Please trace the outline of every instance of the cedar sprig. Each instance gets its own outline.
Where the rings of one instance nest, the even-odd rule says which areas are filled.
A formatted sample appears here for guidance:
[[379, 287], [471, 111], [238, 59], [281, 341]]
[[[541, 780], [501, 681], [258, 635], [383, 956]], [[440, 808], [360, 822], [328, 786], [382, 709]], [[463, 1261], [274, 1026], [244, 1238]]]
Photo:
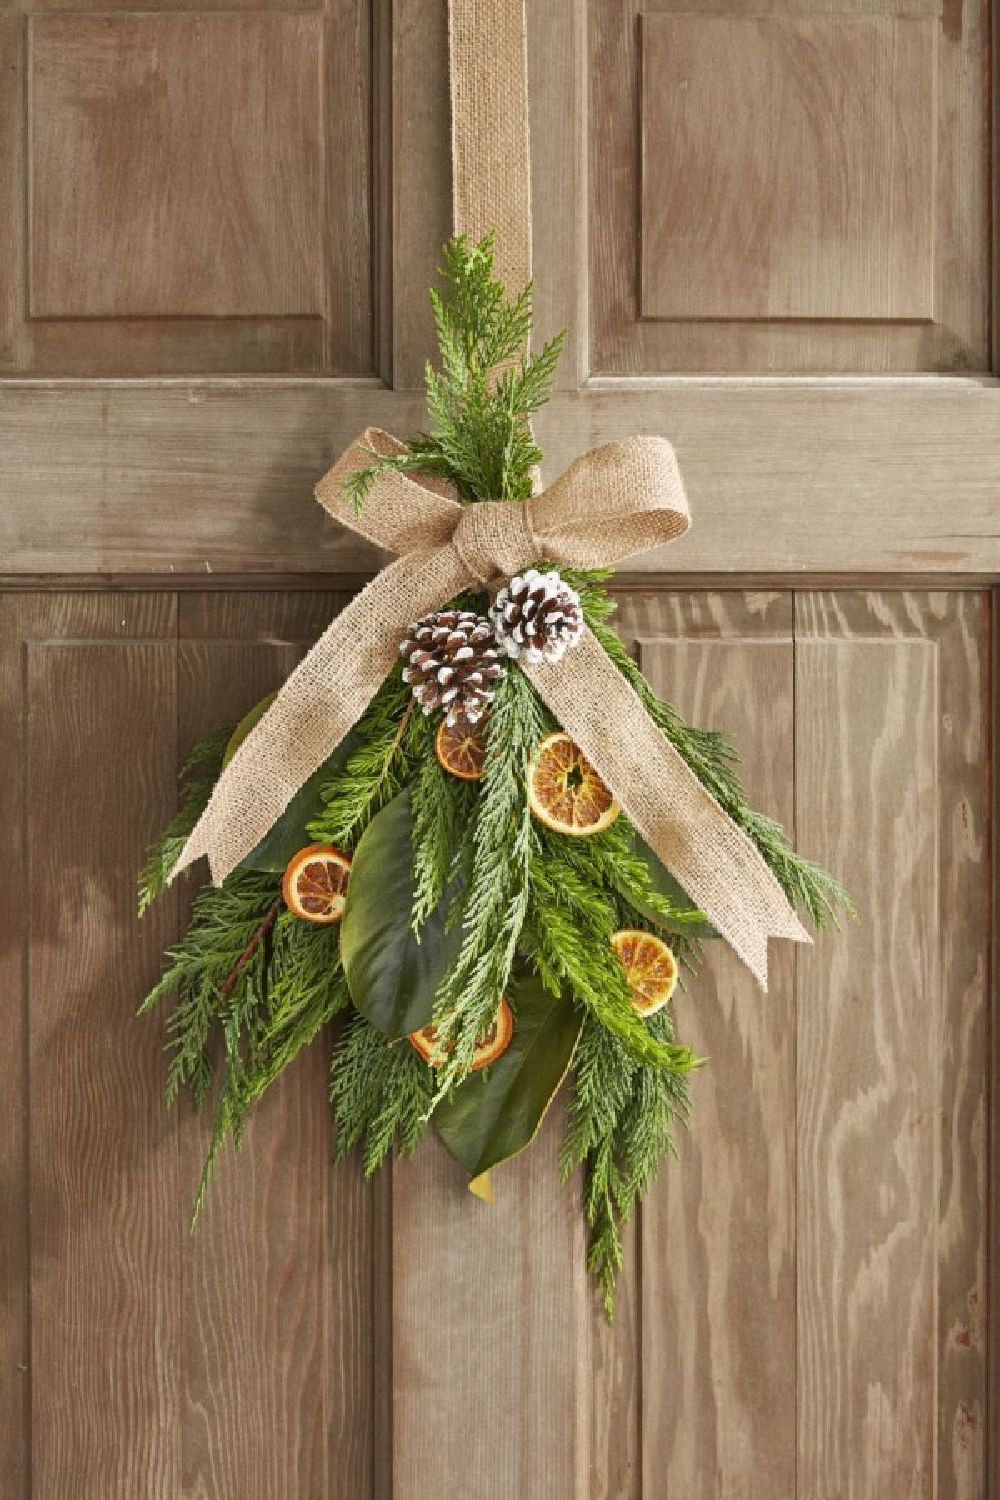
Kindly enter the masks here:
[[402, 680], [401, 666], [397, 665], [373, 699], [354, 732], [357, 742], [340, 769], [323, 790], [324, 809], [307, 828], [311, 839], [352, 850], [371, 821], [409, 782], [419, 762], [421, 741], [419, 720], [409, 688]]
[[514, 665], [501, 680], [491, 706], [484, 771], [465, 846], [470, 852], [466, 892], [462, 907], [462, 941], [455, 964], [444, 979], [435, 1000], [434, 1019], [451, 1051], [447, 1062], [438, 1071], [438, 1097], [443, 1095], [469, 1071], [476, 1041], [494, 1015], [509, 978], [528, 905], [535, 835], [526, 795], [526, 771], [529, 754], [545, 730], [540, 702], [524, 674]]
[[170, 876], [187, 840], [207, 805], [220, 771], [225, 750], [232, 733], [231, 727], [206, 737], [193, 748], [180, 773], [180, 806], [164, 831], [151, 847], [138, 878], [138, 915], [142, 917], [153, 901], [167, 886]]
[[354, 472], [348, 483], [352, 502], [359, 511], [376, 477], [385, 471], [420, 472], [450, 482], [464, 502], [527, 499], [532, 493], [532, 471], [542, 458], [531, 431], [531, 416], [545, 404], [551, 393], [564, 338], [562, 332], [536, 352], [527, 351], [532, 319], [532, 285], [509, 300], [503, 284], [494, 277], [494, 248], [492, 235], [471, 246], [463, 235], [446, 244], [439, 289], [430, 292], [442, 368], [426, 367], [429, 430], [409, 442], [405, 452], [388, 457], [371, 451], [372, 463]]
[[530, 868], [530, 909], [525, 931], [532, 963], [544, 983], [553, 993], [566, 988], [590, 1015], [610, 1032], [636, 1062], [667, 1071], [688, 1072], [698, 1064], [690, 1048], [660, 1041], [633, 1007], [626, 975], [611, 945], [617, 911], [601, 887], [551, 846], [545, 850], [538, 844]]
[[593, 615], [588, 622], [604, 649], [635, 690], [653, 720], [737, 826], [753, 841], [792, 904], [801, 907], [818, 930], [837, 924], [838, 914], [856, 915], [850, 896], [834, 876], [793, 849], [780, 825], [749, 807], [736, 767], [739, 762], [739, 753], [725, 735], [688, 726], [675, 710], [655, 693], [613, 629]]
[[432, 1102], [433, 1087], [430, 1068], [405, 1041], [390, 1043], [374, 1025], [355, 1013], [334, 1050], [331, 1067], [331, 1099], [337, 1127], [336, 1157], [341, 1158], [363, 1140], [363, 1167], [368, 1177], [378, 1168], [394, 1147], [403, 1156], [413, 1155], [426, 1129]]
[[[623, 1262], [622, 1227], [650, 1187], [664, 1157], [676, 1154], [675, 1128], [687, 1121], [690, 1103], [685, 1075], [638, 1065], [614, 1035], [591, 1018], [586, 1024], [574, 1063], [570, 1109], [562, 1153], [563, 1176], [567, 1178], [578, 1165], [584, 1166], [584, 1208], [590, 1231], [587, 1267], [598, 1278], [606, 1317], [612, 1321], [615, 1282]], [[673, 1045], [673, 1022], [666, 1008], [647, 1019], [645, 1024], [662, 1045]]]
[[[415, 732], [425, 738], [418, 769], [411, 785], [411, 803], [413, 815], [413, 862], [414, 892], [411, 916], [413, 929], [418, 936], [425, 922], [442, 900], [446, 890], [458, 874], [468, 850], [465, 834], [476, 803], [476, 787], [446, 773], [435, 755], [431, 722], [420, 715]], [[456, 902], [452, 910], [460, 916], [460, 905]]]
[[198, 1218], [220, 1150], [229, 1137], [238, 1146], [251, 1110], [282, 1071], [349, 1001], [339, 955], [339, 936], [334, 928], [309, 925], [281, 908], [279, 875], [238, 869], [221, 888], [205, 887], [197, 895], [186, 934], [168, 953], [164, 975], [143, 1002], [142, 1012], [172, 998], [175, 1003], [167, 1022], [167, 1100], [172, 1104], [185, 1088], [199, 1107], [207, 1103], [216, 1082], [213, 1127], [193, 1214]]

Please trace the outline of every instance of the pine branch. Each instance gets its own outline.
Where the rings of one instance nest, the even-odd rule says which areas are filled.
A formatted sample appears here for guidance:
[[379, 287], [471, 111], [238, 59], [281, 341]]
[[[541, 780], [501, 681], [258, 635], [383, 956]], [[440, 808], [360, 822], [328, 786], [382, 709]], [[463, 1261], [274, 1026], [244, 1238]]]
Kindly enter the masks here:
[[224, 753], [232, 733], [231, 728], [211, 734], [194, 747], [180, 773], [181, 796], [179, 809], [163, 833], [151, 847], [138, 879], [138, 915], [142, 917], [156, 897], [166, 888], [171, 873], [183, 848], [208, 802], [220, 772]]
[[331, 1067], [331, 1096], [337, 1128], [336, 1156], [341, 1158], [364, 1140], [363, 1166], [366, 1176], [371, 1175], [395, 1146], [402, 1156], [414, 1153], [427, 1125], [432, 1103], [431, 1071], [407, 1042], [390, 1043], [369, 1021], [355, 1014], [334, 1052]]
[[587, 872], [578, 870], [558, 845], [537, 846], [530, 870], [531, 913], [525, 929], [533, 963], [549, 989], [567, 988], [601, 1025], [609, 1031], [636, 1062], [667, 1071], [687, 1072], [698, 1064], [690, 1048], [660, 1042], [633, 1007], [625, 973], [610, 943], [615, 923], [615, 906]]
[[420, 472], [450, 481], [465, 502], [526, 499], [532, 493], [532, 470], [542, 457], [531, 433], [530, 418], [549, 399], [565, 335], [560, 333], [535, 354], [527, 352], [532, 320], [532, 289], [530, 285], [510, 300], [493, 274], [494, 256], [492, 236], [473, 247], [462, 236], [445, 246], [440, 289], [430, 293], [442, 368], [426, 367], [429, 431], [410, 441], [405, 454], [384, 457], [373, 452], [371, 462], [352, 475], [347, 488], [355, 508], [359, 510], [376, 477], [383, 472]]
[[484, 773], [468, 838], [471, 851], [468, 884], [462, 910], [463, 940], [456, 963], [443, 982], [435, 1003], [435, 1017], [444, 1041], [454, 1049], [438, 1074], [438, 1096], [442, 1095], [469, 1071], [476, 1040], [494, 1016], [508, 981], [529, 899], [533, 831], [526, 793], [526, 770], [529, 753], [545, 728], [538, 698], [522, 672], [513, 664], [500, 682], [491, 707]]
[[353, 848], [375, 815], [407, 784], [414, 773], [418, 761], [419, 741], [414, 726], [414, 703], [408, 687], [402, 681], [401, 668], [397, 667], [386, 680], [354, 731], [359, 743], [339, 772], [323, 791], [324, 810], [309, 826], [310, 838], [349, 850]]
[[413, 818], [414, 896], [411, 923], [418, 936], [427, 919], [441, 901], [461, 862], [466, 834], [476, 797], [475, 787], [446, 773], [438, 761], [433, 748], [433, 731], [428, 720], [421, 716], [417, 729], [425, 738], [418, 769], [411, 787]]
[[852, 900], [839, 882], [817, 864], [801, 856], [791, 846], [781, 826], [750, 808], [736, 770], [740, 755], [724, 735], [688, 726], [671, 706], [656, 695], [614, 631], [595, 616], [587, 620], [604, 649], [640, 697], [647, 712], [729, 816], [752, 839], [792, 904], [802, 907], [817, 929], [836, 923], [839, 911], [852, 917], [856, 915]]
[[[674, 1129], [688, 1120], [689, 1100], [685, 1078], [679, 1074], [638, 1065], [614, 1035], [592, 1019], [586, 1023], [573, 1067], [573, 1091], [562, 1156], [564, 1178], [582, 1163], [584, 1170], [584, 1209], [591, 1231], [587, 1268], [597, 1276], [608, 1321], [613, 1317], [614, 1284], [623, 1262], [622, 1226], [649, 1188], [665, 1155], [675, 1154]], [[673, 1045], [672, 1021], [666, 1009], [649, 1018], [646, 1023], [663, 1046]]]
[[[218, 1070], [212, 1132], [194, 1211], [195, 1220], [202, 1208], [219, 1151], [229, 1137], [238, 1146], [251, 1109], [282, 1071], [348, 1001], [336, 929], [308, 924], [282, 909], [279, 875], [239, 870], [219, 889], [207, 886], [197, 895], [187, 933], [168, 954], [164, 975], [142, 1005], [143, 1012], [172, 997], [175, 1004], [167, 1022], [168, 1052], [167, 1097], [170, 1104], [187, 1088], [198, 1106], [207, 1103]], [[220, 1065], [213, 1064], [213, 1039], [219, 1043]]]

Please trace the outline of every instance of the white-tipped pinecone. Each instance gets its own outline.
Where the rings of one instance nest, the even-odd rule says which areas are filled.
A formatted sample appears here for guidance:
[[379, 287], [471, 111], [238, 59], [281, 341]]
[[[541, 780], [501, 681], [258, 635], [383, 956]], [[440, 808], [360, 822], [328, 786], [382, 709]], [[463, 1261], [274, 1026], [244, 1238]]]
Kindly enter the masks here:
[[488, 620], [470, 611], [445, 611], [425, 616], [411, 626], [399, 650], [407, 662], [402, 675], [426, 715], [442, 709], [450, 726], [462, 717], [472, 725], [481, 719], [505, 670]]
[[510, 657], [523, 657], [528, 663], [556, 662], [581, 639], [584, 625], [579, 595], [554, 571], [542, 573], [533, 568], [515, 577], [497, 595], [490, 612], [495, 638]]

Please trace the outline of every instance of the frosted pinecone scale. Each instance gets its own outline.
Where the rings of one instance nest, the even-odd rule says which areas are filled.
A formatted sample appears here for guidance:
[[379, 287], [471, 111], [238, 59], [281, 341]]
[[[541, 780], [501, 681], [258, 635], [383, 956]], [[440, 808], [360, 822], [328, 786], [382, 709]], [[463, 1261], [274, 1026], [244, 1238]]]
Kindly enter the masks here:
[[471, 611], [450, 610], [426, 615], [412, 625], [399, 649], [406, 662], [402, 676], [426, 715], [442, 710], [449, 726], [462, 719], [471, 724], [477, 723], [483, 716], [505, 671], [489, 620]]
[[555, 570], [542, 573], [532, 568], [512, 578], [507, 586], [499, 591], [491, 608], [491, 618], [496, 639], [507, 655], [514, 659], [522, 658], [529, 663], [557, 663], [567, 651], [579, 643], [584, 626], [580, 597]]

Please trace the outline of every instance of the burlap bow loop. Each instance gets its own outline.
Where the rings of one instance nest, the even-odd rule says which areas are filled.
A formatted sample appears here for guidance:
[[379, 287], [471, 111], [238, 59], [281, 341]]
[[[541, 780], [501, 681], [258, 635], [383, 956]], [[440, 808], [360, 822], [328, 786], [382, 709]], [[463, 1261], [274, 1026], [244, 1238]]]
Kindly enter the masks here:
[[[400, 642], [412, 622], [471, 586], [486, 586], [539, 560], [583, 568], [604, 566], [682, 535], [691, 519], [672, 447], [660, 437], [633, 437], [592, 450], [574, 462], [555, 483], [523, 504], [488, 501], [463, 506], [449, 484], [388, 469], [376, 475], [359, 513], [348, 495], [348, 480], [377, 456], [405, 453], [404, 446], [379, 429], [370, 429], [348, 449], [315, 489], [318, 499], [336, 519], [397, 557], [340, 614], [286, 682], [275, 701], [227, 765], [173, 872], [205, 853], [218, 883], [258, 844], [308, 777], [322, 765], [363, 713], [396, 661]], [[558, 666], [521, 664], [557, 720], [579, 745], [652, 849], [766, 988], [768, 936], [810, 941], [760, 853], [717, 803], [649, 716], [641, 700], [588, 630], [579, 644]]]

